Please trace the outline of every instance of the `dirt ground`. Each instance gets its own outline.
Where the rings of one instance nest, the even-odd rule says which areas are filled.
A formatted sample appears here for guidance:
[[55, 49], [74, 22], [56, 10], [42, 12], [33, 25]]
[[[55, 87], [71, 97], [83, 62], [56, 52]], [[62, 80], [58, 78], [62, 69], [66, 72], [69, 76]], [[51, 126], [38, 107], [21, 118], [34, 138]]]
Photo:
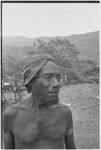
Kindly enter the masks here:
[[73, 121], [74, 129], [74, 133], [76, 148], [79, 149], [99, 149], [99, 88], [97, 84], [78, 84], [80, 85], [76, 85], [66, 86], [62, 88], [61, 88], [59, 96], [60, 98], [61, 103], [62, 103], [69, 106], [72, 111]]

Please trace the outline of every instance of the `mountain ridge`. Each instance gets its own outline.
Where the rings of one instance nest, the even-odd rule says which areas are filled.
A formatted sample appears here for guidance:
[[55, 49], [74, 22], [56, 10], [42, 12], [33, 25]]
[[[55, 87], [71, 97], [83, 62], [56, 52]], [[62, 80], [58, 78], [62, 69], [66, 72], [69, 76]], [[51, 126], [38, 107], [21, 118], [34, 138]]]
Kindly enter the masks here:
[[[13, 55], [17, 55], [16, 54], [20, 56], [20, 55], [22, 56], [26, 51], [27, 53], [27, 47], [30, 47], [30, 50], [33, 46], [33, 43], [37, 41], [39, 39], [44, 41], [47, 42], [51, 39], [55, 39], [58, 38], [62, 39], [66, 39], [70, 40], [70, 42], [74, 44], [79, 51], [80, 53], [79, 57], [82, 59], [89, 59], [95, 61], [98, 65], [99, 61], [99, 31], [93, 31], [95, 32], [91, 32], [80, 34], [75, 34], [67, 36], [56, 36], [50, 37], [46, 36], [34, 38], [25, 37], [25, 36], [4, 37], [3, 40], [2, 46], [3, 46], [2, 50], [3, 52], [3, 56], [6, 56], [12, 53]], [[17, 52], [18, 50], [18, 54]]]

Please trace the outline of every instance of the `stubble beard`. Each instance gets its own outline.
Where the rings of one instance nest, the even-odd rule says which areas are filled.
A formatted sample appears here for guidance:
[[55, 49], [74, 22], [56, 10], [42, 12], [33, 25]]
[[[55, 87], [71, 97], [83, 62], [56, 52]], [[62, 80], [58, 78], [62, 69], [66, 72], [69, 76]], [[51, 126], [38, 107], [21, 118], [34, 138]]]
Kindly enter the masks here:
[[37, 85], [36, 85], [34, 89], [34, 91], [33, 95], [34, 93], [37, 99], [38, 105], [40, 107], [49, 107], [49, 106], [57, 104], [59, 101], [58, 95], [54, 96], [51, 96], [47, 95], [47, 90], [43, 92], [43, 89], [47, 88], [45, 87], [41, 84]]
[[40, 107], [49, 107], [49, 106], [57, 104], [59, 101], [58, 96], [54, 98], [52, 97], [47, 96], [43, 96], [41, 97], [37, 97], [38, 101], [39, 108]]

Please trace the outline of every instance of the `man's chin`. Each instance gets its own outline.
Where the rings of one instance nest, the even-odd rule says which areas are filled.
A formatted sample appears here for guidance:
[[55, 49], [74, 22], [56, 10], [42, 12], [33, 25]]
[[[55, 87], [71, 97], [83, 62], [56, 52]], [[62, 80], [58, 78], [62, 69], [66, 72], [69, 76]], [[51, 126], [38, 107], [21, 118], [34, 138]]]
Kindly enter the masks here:
[[48, 95], [46, 101], [49, 102], [55, 102], [59, 101], [58, 96], [59, 95]]
[[56, 97], [48, 97], [46, 101], [45, 98], [41, 103], [41, 105], [45, 106], [49, 106], [57, 104], [59, 101], [58, 96]]

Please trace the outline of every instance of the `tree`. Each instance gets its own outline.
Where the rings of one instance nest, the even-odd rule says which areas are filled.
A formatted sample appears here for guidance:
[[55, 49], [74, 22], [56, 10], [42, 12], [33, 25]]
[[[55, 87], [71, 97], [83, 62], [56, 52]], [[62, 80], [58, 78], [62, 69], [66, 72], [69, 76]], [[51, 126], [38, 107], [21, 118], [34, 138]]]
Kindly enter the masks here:
[[13, 91], [15, 94], [15, 100], [17, 100], [16, 93], [18, 94], [19, 100], [20, 102], [21, 100], [21, 87], [23, 82], [22, 81], [22, 71], [24, 63], [24, 61], [13, 56], [9, 56], [5, 59], [3, 58], [2, 73], [2, 78], [4, 82], [7, 81], [13, 84], [14, 88]]
[[53, 56], [60, 66], [66, 67], [69, 68], [67, 67], [71, 68], [72, 66], [71, 64], [72, 60], [78, 61], [76, 60], [78, 60], [77, 55], [79, 53], [77, 49], [76, 49], [74, 44], [71, 44], [69, 40], [67, 39], [53, 38], [55, 39], [51, 39], [49, 42], [45, 42], [39, 39], [35, 42], [33, 44], [33, 50], [29, 51], [28, 53], [29, 57], [31, 55], [33, 55], [37, 53], [48, 53], [52, 56]]
[[80, 50], [76, 49], [75, 45], [71, 43], [68, 39], [64, 38], [66, 39], [57, 38], [53, 38], [47, 42], [43, 41], [39, 39], [33, 43], [33, 50], [30, 50], [28, 53], [29, 56], [38, 53], [48, 53], [56, 60], [57, 64], [59, 64], [62, 68], [62, 73], [65, 79], [68, 75], [68, 73], [69, 71], [71, 75], [72, 73], [73, 78], [69, 80], [72, 80], [74, 77], [74, 75], [77, 76], [76, 80], [78, 80], [78, 83], [84, 82], [88, 83], [87, 82], [93, 83], [93, 81], [89, 79], [86, 78], [86, 76], [84, 76], [85, 71], [86, 73], [87, 68], [88, 70], [93, 68], [95, 65], [95, 63], [89, 60], [80, 61], [78, 55]]

